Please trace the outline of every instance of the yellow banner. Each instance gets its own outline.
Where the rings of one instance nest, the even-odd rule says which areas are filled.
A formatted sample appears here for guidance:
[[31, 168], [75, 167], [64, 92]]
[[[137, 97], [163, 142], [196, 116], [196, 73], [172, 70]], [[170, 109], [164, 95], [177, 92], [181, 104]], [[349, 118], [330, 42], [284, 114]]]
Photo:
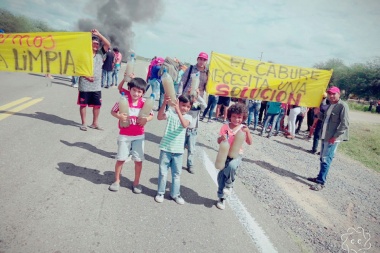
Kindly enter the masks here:
[[93, 64], [92, 41], [92, 37], [90, 32], [45, 32], [41, 33], [19, 33], [10, 34], [0, 33], [0, 71], [37, 73], [46, 73], [66, 75], [83, 76], [93, 76]]
[[207, 92], [213, 95], [269, 101], [274, 101], [308, 107], [315, 107], [319, 106], [324, 92], [332, 75], [332, 71], [308, 68], [289, 66], [265, 62], [222, 54], [212, 52], [211, 56], [207, 86]]

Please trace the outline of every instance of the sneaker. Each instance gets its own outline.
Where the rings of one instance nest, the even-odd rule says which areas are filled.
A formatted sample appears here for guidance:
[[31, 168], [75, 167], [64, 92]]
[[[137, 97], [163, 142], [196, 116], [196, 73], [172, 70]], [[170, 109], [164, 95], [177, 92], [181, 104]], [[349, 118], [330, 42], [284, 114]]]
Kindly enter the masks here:
[[202, 116], [200, 116], [200, 121], [203, 121], [204, 119], [204, 117]]
[[74, 88], [78, 88], [78, 84], [73, 84], [72, 87]]
[[213, 121], [214, 120], [210, 119], [206, 122], [211, 123], [213, 123]]
[[191, 174], [195, 174], [194, 168], [193, 167], [189, 167], [188, 170], [189, 173]]
[[223, 190], [223, 194], [229, 196], [231, 194], [232, 190], [232, 188], [230, 187], [224, 187]]
[[222, 210], [226, 209], [225, 208], [225, 199], [224, 198], [220, 198], [217, 203], [216, 205], [217, 207], [218, 208]]
[[311, 190], [318, 191], [322, 190], [325, 186], [319, 183], [315, 183], [317, 184], [311, 186], [310, 188]]
[[115, 182], [109, 186], [109, 190], [112, 191], [116, 192], [117, 191], [119, 190], [120, 186], [120, 184]]
[[157, 194], [154, 199], [155, 199], [156, 202], [161, 203], [164, 201], [164, 195], [162, 194]]
[[221, 123], [226, 124], [229, 122], [226, 120], [225, 120]]
[[317, 178], [307, 178], [307, 180], [312, 182], [317, 183]]
[[142, 188], [140, 184], [136, 186], [132, 186], [132, 189], [133, 193], [138, 194], [140, 194], [142, 192]]
[[178, 197], [172, 197], [172, 198], [176, 203], [181, 205], [185, 204], [185, 203], [184, 199], [180, 196], [176, 196]]

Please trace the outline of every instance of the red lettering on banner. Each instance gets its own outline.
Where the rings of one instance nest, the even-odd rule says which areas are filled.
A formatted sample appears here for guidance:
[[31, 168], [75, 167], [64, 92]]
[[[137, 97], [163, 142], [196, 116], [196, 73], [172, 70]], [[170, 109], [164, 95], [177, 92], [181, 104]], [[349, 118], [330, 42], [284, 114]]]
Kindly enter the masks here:
[[215, 95], [220, 96], [229, 96], [229, 86], [226, 84], [220, 84], [216, 86], [216, 91], [217, 91]]
[[261, 93], [261, 98], [264, 100], [268, 100], [268, 96], [266, 96], [266, 93], [269, 91], [273, 91], [271, 89], [267, 88], [268, 89], [264, 89]]
[[45, 44], [44, 49], [49, 50], [55, 49], [55, 41], [52, 35], [48, 35], [50, 36], [46, 36], [48, 37], [44, 39], [48, 40], [50, 39], [52, 45], [49, 47], [48, 48]]
[[19, 35], [15, 35], [12, 39], [12, 43], [15, 44], [15, 39], [19, 38], [19, 42], [20, 46], [22, 46], [22, 42], [24, 38], [26, 38], [26, 42], [29, 47], [31, 47], [30, 43], [29, 45], [29, 40], [30, 36], [28, 35], [22, 35], [24, 36]]
[[7, 34], [7, 36], [4, 36], [4, 34], [0, 34], [0, 44], [3, 44], [6, 39], [10, 37], [10, 34]]
[[299, 105], [302, 97], [302, 93], [287, 93], [287, 91], [281, 90], [274, 90], [269, 88], [263, 89], [264, 90], [255, 88], [251, 89], [247, 87], [243, 87], [235, 86], [232, 87], [226, 84], [217, 84], [216, 87], [216, 91], [215, 95], [220, 96], [232, 97], [248, 99], [257, 99], [267, 101], [273, 101], [295, 105]]
[[[40, 48], [42, 44], [42, 40], [43, 41], [41, 36], [36, 36], [33, 41], [34, 45], [38, 48]], [[39, 45], [37, 44], [37, 40], [39, 40]]]
[[299, 105], [300, 102], [302, 97], [302, 94], [298, 93], [297, 96], [297, 98], [294, 97], [294, 93], [290, 93], [288, 100], [288, 102], [286, 103], [294, 105]]
[[281, 91], [277, 94], [276, 99], [276, 101], [279, 102], [283, 102], [286, 98], [287, 95], [285, 91]]
[[25, 44], [29, 47], [41, 48], [42, 47], [47, 50], [52, 50], [56, 48], [56, 43], [52, 35], [48, 35], [47, 37], [37, 36], [33, 38], [32, 36], [28, 35], [14, 34], [16, 35], [10, 34], [6, 34], [6, 37], [4, 34], [0, 34], [0, 44], [4, 44], [7, 39], [10, 38], [13, 45], [18, 44], [22, 46]]

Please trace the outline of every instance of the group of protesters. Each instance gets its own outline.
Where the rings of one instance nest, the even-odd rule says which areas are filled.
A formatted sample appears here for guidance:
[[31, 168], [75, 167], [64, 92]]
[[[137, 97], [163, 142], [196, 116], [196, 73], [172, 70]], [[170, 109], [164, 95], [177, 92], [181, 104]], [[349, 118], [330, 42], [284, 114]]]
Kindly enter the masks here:
[[[319, 108], [303, 108], [299, 106], [255, 100], [242, 100], [232, 101], [230, 97], [217, 96], [209, 94], [205, 103], [206, 88], [208, 73], [208, 53], [200, 52], [196, 59], [196, 64], [187, 67], [175, 58], [154, 57], [149, 67], [148, 74], [145, 79], [130, 74], [131, 81], [127, 82], [123, 79], [118, 86], [118, 90], [125, 95], [129, 103], [129, 113], [120, 112], [119, 103], [116, 103], [112, 109], [112, 114], [119, 122], [118, 152], [116, 156], [115, 175], [115, 181], [110, 185], [109, 190], [118, 191], [120, 187], [120, 174], [125, 161], [132, 159], [135, 164], [135, 179], [132, 186], [132, 191], [137, 194], [142, 192], [142, 188], [139, 182], [144, 158], [144, 126], [154, 118], [153, 109], [149, 114], [141, 117], [140, 112], [144, 105], [146, 100], [143, 96], [151, 86], [152, 92], [160, 95], [157, 111], [157, 120], [167, 120], [167, 125], [160, 144], [158, 184], [157, 194], [154, 199], [159, 203], [163, 203], [165, 193], [168, 170], [171, 169], [172, 179], [172, 186], [170, 190], [170, 196], [177, 204], [184, 204], [185, 200], [180, 196], [180, 177], [182, 170], [182, 162], [184, 151], [189, 150], [186, 162], [188, 172], [194, 174], [194, 154], [196, 143], [197, 131], [200, 126], [199, 122], [208, 118], [207, 122], [211, 123], [219, 120], [223, 123], [216, 141], [221, 145], [226, 141], [233, 146], [235, 136], [243, 134], [245, 143], [252, 145], [252, 132], [261, 127], [260, 135], [264, 135], [269, 128], [268, 138], [281, 133], [292, 141], [300, 128], [304, 116], [312, 117], [308, 121], [309, 138], [318, 135], [322, 145], [320, 153], [320, 171], [317, 177], [307, 179], [315, 183], [310, 189], [319, 191], [324, 188], [328, 171], [338, 144], [342, 141], [348, 140], [348, 107], [340, 98], [340, 90], [336, 87], [329, 87]], [[88, 77], [83, 76], [79, 77], [79, 93], [77, 103], [80, 107], [81, 124], [80, 130], [87, 131], [86, 118], [86, 107], [93, 107], [93, 122], [88, 127], [99, 130], [103, 130], [98, 123], [99, 112], [101, 105], [101, 88], [116, 85], [117, 81], [109, 81], [110, 68], [105, 68], [112, 65], [112, 71], [120, 70], [120, 62], [114, 60], [119, 50], [115, 49], [112, 57], [110, 42], [98, 31], [94, 29], [92, 43], [94, 62], [94, 76]], [[230, 155], [223, 162], [218, 175], [218, 199], [216, 206], [220, 209], [225, 209], [225, 200], [231, 193], [237, 170], [242, 162], [243, 148], [241, 147], [234, 156]], [[177, 97], [176, 101], [172, 100], [162, 85], [161, 77], [166, 71], [173, 80]], [[199, 87], [192, 91], [191, 84], [194, 74], [199, 77]], [[288, 115], [287, 125], [284, 119]], [[249, 129], [252, 122], [254, 127]], [[299, 125], [296, 129], [296, 121]]]

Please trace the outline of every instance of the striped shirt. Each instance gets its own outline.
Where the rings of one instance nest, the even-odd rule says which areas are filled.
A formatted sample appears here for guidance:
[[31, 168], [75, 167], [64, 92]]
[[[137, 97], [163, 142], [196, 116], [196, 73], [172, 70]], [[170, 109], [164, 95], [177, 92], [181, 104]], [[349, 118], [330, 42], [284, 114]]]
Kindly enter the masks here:
[[[176, 112], [175, 112], [170, 108], [166, 113], [167, 120], [167, 124], [164, 135], [160, 143], [160, 149], [167, 152], [180, 154], [184, 153], [184, 146], [186, 130], [182, 125], [178, 116]], [[193, 118], [187, 114], [182, 116], [186, 119], [190, 121], [191, 124]]]

